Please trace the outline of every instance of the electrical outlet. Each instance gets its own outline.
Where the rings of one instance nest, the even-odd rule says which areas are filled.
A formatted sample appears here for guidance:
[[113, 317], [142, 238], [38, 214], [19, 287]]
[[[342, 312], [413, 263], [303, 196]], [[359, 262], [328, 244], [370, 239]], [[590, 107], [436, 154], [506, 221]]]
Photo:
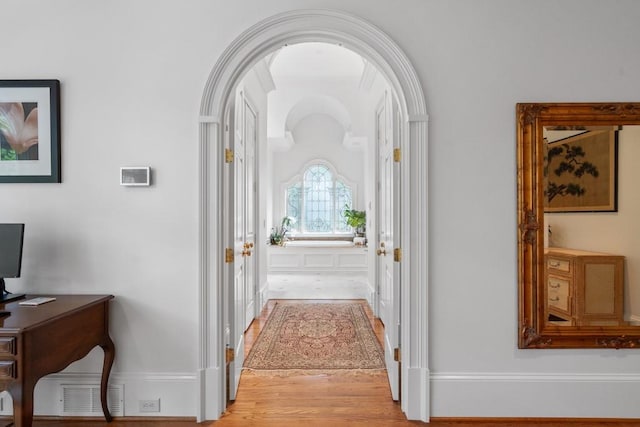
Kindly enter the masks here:
[[153, 412], [160, 412], [160, 399], [157, 399], [153, 400], [139, 400], [139, 412], [144, 412], [148, 413]]

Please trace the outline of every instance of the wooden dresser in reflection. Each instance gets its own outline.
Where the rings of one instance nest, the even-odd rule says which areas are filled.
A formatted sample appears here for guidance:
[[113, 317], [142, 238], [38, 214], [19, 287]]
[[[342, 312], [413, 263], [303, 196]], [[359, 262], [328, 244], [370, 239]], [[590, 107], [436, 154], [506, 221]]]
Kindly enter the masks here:
[[545, 316], [552, 324], [572, 326], [616, 326], [624, 324], [623, 288], [624, 272], [624, 257], [615, 255], [563, 248], [546, 248], [545, 253]]

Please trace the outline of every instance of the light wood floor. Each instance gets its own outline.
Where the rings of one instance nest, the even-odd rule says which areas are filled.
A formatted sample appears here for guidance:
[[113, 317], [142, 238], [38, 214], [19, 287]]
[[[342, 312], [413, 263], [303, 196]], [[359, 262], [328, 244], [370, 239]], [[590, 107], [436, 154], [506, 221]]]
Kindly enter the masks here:
[[[406, 420], [398, 404], [392, 401], [385, 373], [361, 374], [347, 372], [343, 374], [323, 375], [273, 376], [242, 374], [237, 398], [219, 421], [197, 424], [194, 420], [174, 419], [151, 419], [147, 420], [120, 418], [109, 424], [102, 420], [79, 420], [35, 419], [34, 427], [212, 427], [313, 427], [318, 426], [341, 427], [364, 426], [373, 427], [418, 426], [441, 427], [488, 427], [492, 426], [509, 427], [527, 426], [562, 427], [640, 427], [640, 420], [516, 419], [433, 419], [429, 424]], [[270, 301], [260, 317], [253, 322], [246, 334], [247, 352], [257, 337], [275, 303]], [[374, 318], [367, 310], [377, 335], [380, 340], [384, 327]], [[322, 302], [306, 300], [298, 302]]]
[[[217, 427], [250, 426], [278, 427], [309, 426], [376, 426], [421, 425], [407, 422], [398, 404], [392, 401], [387, 378], [385, 371], [358, 372], [352, 371], [336, 374], [269, 376], [245, 371], [241, 377], [237, 399], [228, 409], [226, 414], [213, 425]], [[276, 302], [271, 300], [267, 305], [259, 318], [254, 321], [245, 335], [247, 354]], [[383, 328], [379, 320], [375, 320], [366, 302], [362, 301], [379, 340], [382, 338]], [[311, 302], [326, 303], [354, 302], [354, 300], [343, 301], [335, 300], [286, 300], [287, 303], [307, 303]]]

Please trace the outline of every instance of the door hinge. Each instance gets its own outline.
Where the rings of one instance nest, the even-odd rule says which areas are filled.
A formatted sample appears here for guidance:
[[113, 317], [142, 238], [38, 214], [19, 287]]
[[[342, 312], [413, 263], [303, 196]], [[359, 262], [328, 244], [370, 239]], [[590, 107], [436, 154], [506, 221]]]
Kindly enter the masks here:
[[233, 248], [226, 248], [225, 253], [225, 263], [233, 263], [234, 261], [234, 252]]
[[401, 362], [401, 353], [400, 348], [394, 348], [394, 361], [399, 362]]
[[394, 148], [393, 154], [394, 162], [400, 162], [401, 160], [401, 149], [399, 148]]
[[394, 261], [397, 262], [401, 262], [402, 260], [402, 249], [400, 248], [395, 248], [394, 251]]
[[234, 158], [234, 154], [233, 150], [227, 149], [225, 149], [225, 163], [232, 163]]
[[229, 347], [226, 348], [225, 357], [226, 363], [228, 364], [234, 361], [235, 359], [235, 352], [233, 348]]

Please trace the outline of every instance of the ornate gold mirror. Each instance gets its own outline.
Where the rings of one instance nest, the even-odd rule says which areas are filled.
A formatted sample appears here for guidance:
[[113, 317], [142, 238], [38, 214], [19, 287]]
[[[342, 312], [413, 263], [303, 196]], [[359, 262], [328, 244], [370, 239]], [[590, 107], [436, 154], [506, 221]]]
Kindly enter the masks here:
[[531, 103], [517, 105], [518, 203], [519, 348], [627, 348], [640, 347], [640, 190], [635, 186], [640, 185], [640, 103]]

